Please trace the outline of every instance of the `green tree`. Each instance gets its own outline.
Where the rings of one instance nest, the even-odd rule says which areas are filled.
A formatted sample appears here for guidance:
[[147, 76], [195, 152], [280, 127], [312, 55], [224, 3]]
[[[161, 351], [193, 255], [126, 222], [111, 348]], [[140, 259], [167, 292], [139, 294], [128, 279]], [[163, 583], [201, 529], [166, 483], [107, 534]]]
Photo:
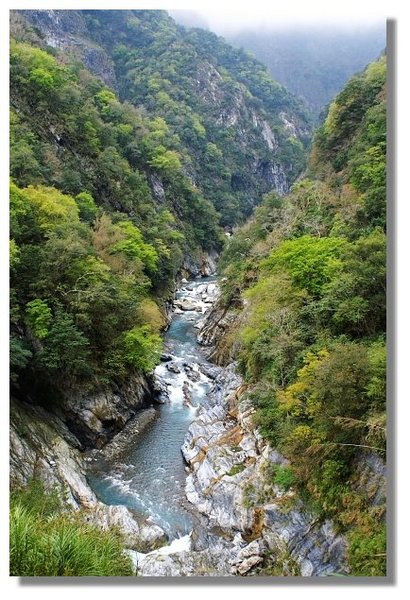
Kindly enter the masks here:
[[316, 296], [321, 294], [326, 283], [330, 281], [340, 269], [340, 256], [343, 248], [346, 244], [346, 240], [334, 237], [330, 238], [317, 238], [309, 236], [303, 236], [296, 239], [284, 241], [270, 256], [262, 265], [271, 271], [278, 266], [287, 270], [291, 275], [294, 281], [300, 288], [305, 289]]
[[96, 204], [91, 194], [87, 192], [82, 192], [75, 197], [75, 200], [78, 206], [80, 219], [81, 219], [88, 223], [92, 223], [97, 215], [98, 209]]
[[129, 331], [124, 333], [121, 343], [123, 347], [123, 352], [124, 360], [130, 365], [140, 371], [146, 373], [151, 371], [157, 364], [162, 347], [162, 338], [152, 330], [151, 325], [143, 325], [134, 328]]
[[60, 310], [57, 310], [47, 336], [44, 340], [43, 350], [39, 357], [40, 365], [57, 374], [70, 376], [71, 377], [90, 375], [90, 359], [89, 342], [81, 331], [77, 328], [71, 315]]
[[26, 321], [35, 336], [39, 339], [47, 337], [52, 319], [52, 312], [47, 303], [47, 302], [40, 299], [36, 299], [27, 303], [26, 308]]

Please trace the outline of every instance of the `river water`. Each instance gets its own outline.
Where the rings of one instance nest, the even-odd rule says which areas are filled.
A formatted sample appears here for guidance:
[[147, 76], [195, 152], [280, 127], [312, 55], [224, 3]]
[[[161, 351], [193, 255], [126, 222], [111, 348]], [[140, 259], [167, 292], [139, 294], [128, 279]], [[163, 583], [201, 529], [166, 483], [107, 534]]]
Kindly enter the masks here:
[[212, 382], [204, 372], [211, 367], [196, 339], [198, 322], [204, 317], [204, 312], [211, 306], [210, 300], [217, 292], [215, 278], [209, 277], [189, 282], [176, 293], [176, 303], [183, 302], [186, 309], [189, 302], [191, 310], [177, 310], [165, 335], [165, 352], [170, 356], [156, 368], [155, 373], [168, 388], [168, 401], [158, 406], [158, 416], [135, 438], [135, 442], [128, 445], [129, 450], [109, 463], [102, 461], [90, 469], [87, 478], [98, 498], [107, 505], [123, 504], [142, 517], [148, 517], [165, 530], [171, 540], [184, 536], [192, 530], [199, 517], [190, 508], [185, 496], [186, 469], [181, 452], [185, 434], [196, 413], [197, 407], [204, 403]]

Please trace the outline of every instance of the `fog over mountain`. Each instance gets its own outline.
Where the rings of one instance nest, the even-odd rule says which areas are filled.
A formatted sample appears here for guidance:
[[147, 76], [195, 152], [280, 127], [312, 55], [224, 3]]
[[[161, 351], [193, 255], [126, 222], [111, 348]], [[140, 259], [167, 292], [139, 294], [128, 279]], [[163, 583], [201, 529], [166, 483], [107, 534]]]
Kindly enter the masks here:
[[295, 94], [303, 98], [314, 116], [318, 118], [321, 111], [342, 88], [350, 77], [380, 56], [386, 46], [386, 29], [384, 21], [337, 21], [329, 22], [325, 20], [314, 22], [310, 20], [304, 23], [300, 19], [290, 23], [268, 12], [264, 23], [261, 16], [246, 19], [244, 14], [240, 13], [230, 18], [222, 12], [218, 14], [180, 10], [171, 12], [173, 18], [186, 27], [207, 27], [226, 38], [230, 43], [251, 53], [267, 66], [273, 78], [282, 84]]

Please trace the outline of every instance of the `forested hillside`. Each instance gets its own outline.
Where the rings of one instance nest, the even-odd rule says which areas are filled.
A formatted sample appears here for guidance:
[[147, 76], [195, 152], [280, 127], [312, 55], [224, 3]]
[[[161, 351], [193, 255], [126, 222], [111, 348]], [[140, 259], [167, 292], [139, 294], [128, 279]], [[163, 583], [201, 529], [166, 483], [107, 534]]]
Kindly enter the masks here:
[[163, 304], [172, 292], [176, 276], [184, 263], [194, 269], [203, 259], [203, 251], [220, 252], [224, 242], [223, 228], [242, 221], [270, 188], [284, 193], [303, 168], [309, 128], [301, 104], [268, 76], [264, 68], [245, 54], [234, 50], [215, 36], [199, 30], [187, 33], [161, 11], [25, 11], [11, 14], [11, 152], [11, 186], [12, 330], [11, 357], [13, 380], [60, 385], [102, 386], [114, 377], [120, 381], [132, 372], [148, 372], [158, 359], [161, 342], [158, 333], [164, 325]]
[[320, 516], [333, 518], [341, 531], [349, 532], [350, 560], [354, 574], [370, 575], [383, 574], [385, 566], [384, 502], [375, 496], [377, 487], [363, 488], [359, 481], [369, 462], [385, 458], [386, 415], [385, 411], [386, 377], [385, 309], [386, 293], [385, 224], [386, 120], [385, 57], [350, 81], [332, 103], [325, 122], [316, 134], [311, 156], [309, 176], [296, 184], [286, 199], [270, 193], [248, 223], [236, 232], [222, 258], [224, 281], [223, 289], [225, 306], [238, 306], [235, 325], [225, 342], [224, 354], [237, 357], [256, 411], [256, 423], [264, 436], [290, 460], [290, 465], [272, 474], [276, 482], [286, 488], [295, 487]]
[[[118, 92], [120, 100], [141, 107], [151, 115], [165, 119], [171, 135], [165, 140], [157, 133], [157, 148], [153, 166], [163, 170], [179, 167], [175, 162], [164, 160], [160, 148], [176, 152], [183, 171], [189, 180], [215, 207], [221, 216], [221, 224], [229, 226], [249, 215], [264, 193], [274, 189], [284, 194], [305, 166], [305, 147], [309, 140], [310, 127], [303, 104], [272, 79], [264, 66], [244, 52], [232, 48], [222, 38], [201, 29], [189, 30], [179, 26], [163, 11], [104, 11], [22, 11], [47, 42], [78, 62], [80, 60], [109, 86]], [[134, 167], [142, 151], [131, 138], [126, 141], [128, 157]], [[159, 184], [155, 179], [151, 184], [159, 198], [162, 194]]]

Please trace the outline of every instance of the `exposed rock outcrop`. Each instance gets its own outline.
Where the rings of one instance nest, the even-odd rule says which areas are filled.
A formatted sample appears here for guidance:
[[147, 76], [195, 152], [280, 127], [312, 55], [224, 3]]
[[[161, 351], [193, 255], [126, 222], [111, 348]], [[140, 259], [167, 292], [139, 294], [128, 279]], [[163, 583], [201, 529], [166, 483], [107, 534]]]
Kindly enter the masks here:
[[197, 338], [200, 344], [207, 347], [208, 351], [207, 355], [210, 361], [222, 366], [227, 365], [234, 358], [237, 341], [235, 335], [235, 331], [239, 323], [240, 315], [238, 312], [226, 307], [222, 302], [215, 302], [211, 310], [207, 312], [200, 324], [200, 328]]
[[68, 51], [82, 60], [87, 68], [96, 75], [107, 85], [114, 89], [118, 88], [114, 64], [110, 56], [101, 46], [90, 39], [86, 21], [78, 10], [21, 10], [21, 14], [25, 17], [41, 32], [44, 37], [46, 44], [64, 51]]
[[140, 410], [150, 405], [154, 398], [151, 379], [143, 376], [135, 376], [116, 388], [113, 383], [112, 388], [94, 393], [89, 393], [78, 390], [71, 390], [65, 394], [63, 408], [58, 406], [54, 409], [57, 415], [63, 420], [84, 446], [90, 448], [101, 447], [118, 432], [122, 430], [127, 422]]
[[347, 572], [346, 556], [347, 542], [333, 530], [331, 522], [318, 523], [314, 515], [306, 511], [301, 501], [296, 499], [292, 491], [285, 492], [270, 482], [266, 475], [271, 464], [281, 464], [286, 462], [284, 458], [265, 443], [254, 428], [252, 420], [253, 408], [242, 394], [244, 388], [240, 378], [235, 372], [235, 365], [230, 365], [216, 377], [212, 391], [208, 396], [209, 405], [200, 408], [196, 418], [189, 428], [182, 450], [185, 458], [192, 470], [187, 479], [186, 488], [187, 499], [202, 513], [208, 517], [211, 526], [218, 527], [233, 537], [236, 531], [255, 545], [241, 550], [236, 557], [237, 563], [232, 556], [229, 560], [231, 572], [243, 574], [262, 564], [268, 549], [272, 554], [271, 562], [280, 561], [287, 554], [297, 565], [301, 575], [323, 575]]
[[216, 273], [219, 254], [214, 250], [207, 252], [203, 252], [198, 256], [186, 256], [181, 271], [182, 277], [187, 279], [200, 276], [207, 277]]
[[79, 441], [66, 426], [62, 420], [41, 408], [28, 405], [13, 400], [11, 404], [10, 423], [10, 481], [12, 487], [23, 487], [34, 477], [40, 478], [48, 490], [55, 486], [63, 490], [69, 504], [75, 508], [91, 506], [97, 502], [96, 496], [87, 484], [82, 456], [80, 451], [81, 445]]

